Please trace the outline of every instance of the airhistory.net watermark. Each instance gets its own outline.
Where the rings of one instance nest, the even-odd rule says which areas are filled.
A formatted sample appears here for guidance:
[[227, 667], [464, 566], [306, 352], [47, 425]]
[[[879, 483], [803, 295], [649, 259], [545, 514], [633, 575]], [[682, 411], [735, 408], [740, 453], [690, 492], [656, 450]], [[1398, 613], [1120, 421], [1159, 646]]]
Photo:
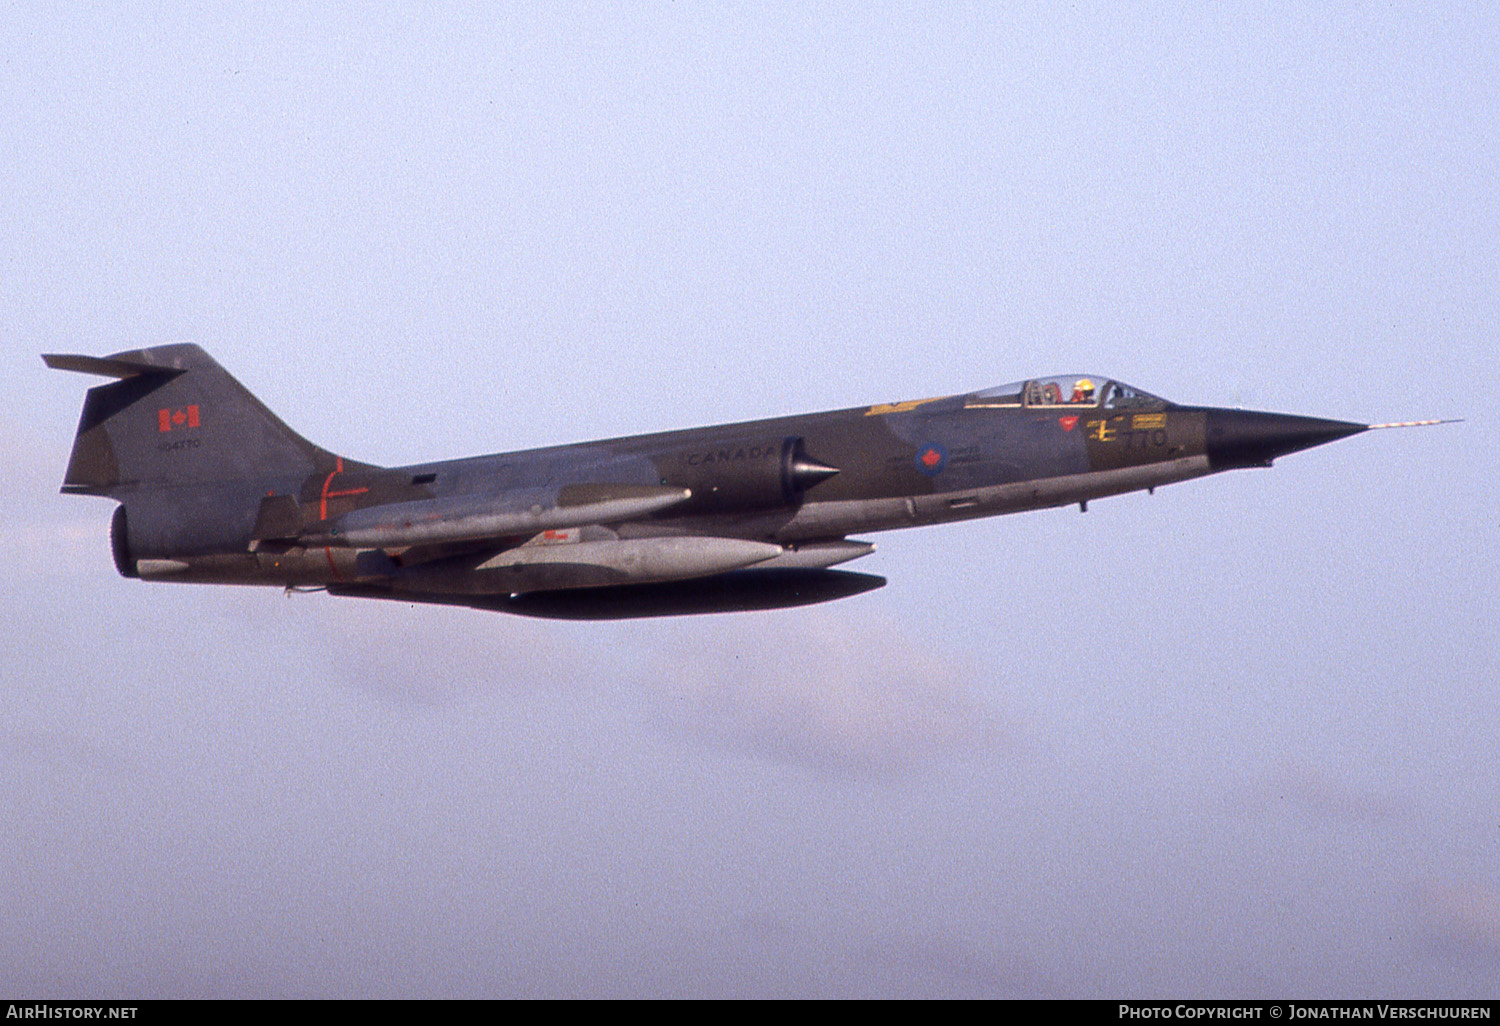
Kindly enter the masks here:
[[9, 1020], [14, 1019], [134, 1019], [139, 1006], [95, 1006], [41, 1003], [7, 1004], [5, 1018]]

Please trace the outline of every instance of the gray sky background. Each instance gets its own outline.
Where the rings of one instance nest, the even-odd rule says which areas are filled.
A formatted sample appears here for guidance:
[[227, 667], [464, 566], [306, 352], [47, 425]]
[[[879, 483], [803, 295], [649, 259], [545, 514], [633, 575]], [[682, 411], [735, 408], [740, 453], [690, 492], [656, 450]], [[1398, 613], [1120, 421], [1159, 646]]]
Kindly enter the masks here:
[[[31, 996], [574, 995], [1495, 996], [1500, 972], [1500, 814], [1495, 327], [1500, 314], [1500, 16], [1491, 5], [978, 6], [626, 4], [339, 8], [13, 5], [0, 15], [0, 440], [11, 461], [0, 510], [0, 993]], [[1090, 506], [875, 537], [887, 589], [809, 610], [610, 624], [541, 623], [468, 611], [123, 581], [109, 562], [107, 503], [57, 495], [86, 380], [43, 369], [42, 351], [102, 352], [194, 339], [310, 439], [358, 459], [390, 464], [952, 392], [1072, 370], [1116, 376], [1176, 400], [1372, 421], [1459, 415], [1463, 426], [1365, 435], [1282, 462]]]

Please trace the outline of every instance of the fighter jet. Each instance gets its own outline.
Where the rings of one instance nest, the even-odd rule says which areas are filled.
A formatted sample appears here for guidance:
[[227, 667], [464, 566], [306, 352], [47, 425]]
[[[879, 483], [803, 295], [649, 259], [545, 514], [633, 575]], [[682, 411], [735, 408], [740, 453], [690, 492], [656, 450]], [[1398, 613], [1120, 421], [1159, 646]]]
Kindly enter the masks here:
[[294, 432], [197, 345], [175, 343], [105, 356], [45, 355], [47, 366], [119, 379], [88, 391], [61, 491], [116, 500], [110, 534], [115, 564], [122, 576], [150, 581], [249, 584], [575, 619], [605, 619], [789, 607], [858, 594], [886, 584], [882, 577], [829, 569], [875, 551], [852, 535], [1076, 504], [1237, 468], [1268, 466], [1278, 457], [1385, 425], [1175, 404], [1122, 382], [1088, 374], [1042, 377], [964, 394], [391, 468], [358, 462], [321, 449]]

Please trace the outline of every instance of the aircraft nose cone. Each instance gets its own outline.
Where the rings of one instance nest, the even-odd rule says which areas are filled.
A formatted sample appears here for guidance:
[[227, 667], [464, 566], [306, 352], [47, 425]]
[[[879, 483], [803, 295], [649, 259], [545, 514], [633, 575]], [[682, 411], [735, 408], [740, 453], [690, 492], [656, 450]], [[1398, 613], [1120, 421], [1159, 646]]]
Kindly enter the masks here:
[[1347, 437], [1367, 430], [1367, 425], [1343, 421], [1252, 411], [1225, 409], [1210, 409], [1207, 414], [1206, 448], [1211, 467], [1216, 470], [1244, 467], [1269, 466], [1275, 458]]

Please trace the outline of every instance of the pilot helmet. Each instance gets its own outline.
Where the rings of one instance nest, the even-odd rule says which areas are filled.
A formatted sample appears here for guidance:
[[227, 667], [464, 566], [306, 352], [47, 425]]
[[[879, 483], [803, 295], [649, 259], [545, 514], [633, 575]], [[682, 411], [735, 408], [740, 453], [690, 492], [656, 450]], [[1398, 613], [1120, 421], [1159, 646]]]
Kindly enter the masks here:
[[1085, 378], [1081, 378], [1075, 384], [1075, 393], [1081, 393], [1086, 397], [1091, 397], [1095, 389], [1094, 384], [1091, 379]]

